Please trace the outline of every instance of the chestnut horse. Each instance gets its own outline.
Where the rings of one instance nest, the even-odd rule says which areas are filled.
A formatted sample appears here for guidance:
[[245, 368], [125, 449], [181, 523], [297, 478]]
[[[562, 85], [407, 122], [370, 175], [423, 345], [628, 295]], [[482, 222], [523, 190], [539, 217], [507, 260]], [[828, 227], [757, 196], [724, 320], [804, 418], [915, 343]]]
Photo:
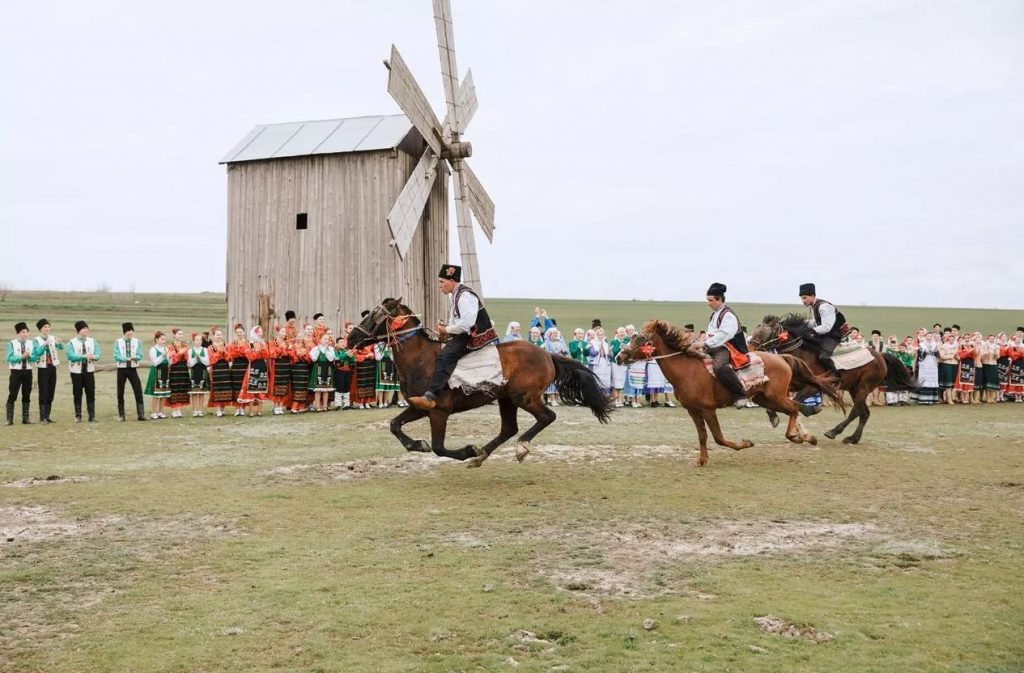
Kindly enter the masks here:
[[[835, 439], [854, 419], [858, 420], [857, 428], [851, 435], [843, 439], [843, 443], [856, 444], [860, 441], [865, 426], [871, 413], [866, 401], [871, 392], [880, 385], [895, 387], [916, 388], [916, 383], [911, 372], [893, 354], [872, 352], [872, 361], [855, 369], [841, 370], [837, 376], [830, 375], [840, 390], [849, 392], [853, 403], [849, 415], [837, 425], [823, 434], [830, 439]], [[818, 352], [813, 341], [803, 338], [810, 332], [803, 315], [791, 314], [784, 317], [767, 315], [759, 326], [754, 329], [749, 341], [751, 348], [766, 349], [795, 356], [808, 366], [817, 375], [826, 374], [818, 358]], [[774, 427], [778, 420], [769, 410], [769, 417]]]
[[[693, 347], [693, 336], [663, 321], [650, 320], [644, 325], [642, 331], [633, 336], [628, 346], [619, 353], [619, 364], [655, 357], [666, 378], [673, 384], [675, 397], [689, 414], [697, 429], [700, 451], [697, 466], [708, 463], [707, 428], [718, 445], [738, 450], [754, 446], [748, 438], [735, 443], [724, 438], [715, 409], [732, 405], [731, 393], [705, 368], [703, 351]], [[792, 442], [817, 444], [816, 438], [799, 427], [798, 416], [800, 405], [789, 397], [789, 392], [809, 388], [817, 390], [842, 408], [841, 393], [824, 377], [814, 376], [806, 365], [791, 356], [779, 356], [765, 353], [761, 355], [769, 382], [752, 387], [747, 395], [759, 406], [789, 415], [789, 422], [784, 436]]]
[[[437, 455], [467, 462], [469, 467], [479, 467], [494, 450], [518, 432], [517, 411], [521, 408], [533, 415], [537, 422], [520, 436], [516, 456], [520, 462], [529, 454], [529, 441], [556, 419], [556, 414], [543, 403], [543, 393], [553, 382], [564, 401], [588, 407], [601, 423], [608, 423], [613, 406], [593, 373], [577, 361], [549, 353], [524, 340], [497, 345], [506, 383], [491, 395], [480, 392], [465, 394], [460, 390], [446, 389], [439, 399], [436, 408], [426, 411], [410, 406], [391, 421], [390, 430], [408, 451], [432, 452]], [[443, 343], [428, 334], [418, 318], [398, 299], [386, 298], [347, 336], [347, 348], [359, 348], [375, 342], [386, 341], [391, 345], [402, 392], [407, 398], [424, 394]], [[500, 434], [482, 447], [471, 445], [455, 450], [446, 449], [444, 443], [449, 416], [491, 403], [497, 399], [501, 421]], [[429, 416], [432, 443], [412, 439], [401, 430], [404, 424]]]

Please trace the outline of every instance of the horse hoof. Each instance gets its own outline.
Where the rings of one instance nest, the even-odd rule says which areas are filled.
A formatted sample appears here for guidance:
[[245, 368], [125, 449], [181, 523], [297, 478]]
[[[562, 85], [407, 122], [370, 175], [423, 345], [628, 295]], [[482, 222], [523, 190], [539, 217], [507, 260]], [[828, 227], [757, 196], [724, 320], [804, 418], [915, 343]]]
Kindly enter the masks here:
[[423, 440], [418, 440], [413, 442], [409, 448], [410, 451], [422, 452], [427, 453], [431, 452], [430, 446]]
[[522, 463], [529, 454], [530, 452], [529, 444], [525, 442], [521, 442], [517, 447], [515, 452], [515, 456], [518, 462]]
[[779, 418], [776, 414], [775, 416], [771, 416], [769, 417], [770, 423], [772, 428], [776, 428], [779, 426], [780, 420]]
[[751, 440], [747, 439], [745, 439], [741, 441], [740, 446], [741, 449], [750, 448], [754, 446], [754, 444]]
[[851, 436], [846, 438], [842, 440], [842, 443], [847, 444], [857, 444], [860, 440]]
[[830, 430], [823, 433], [827, 438], [831, 439], [835, 439], [838, 433], [833, 430]]
[[810, 435], [804, 440], [808, 443], [812, 445], [816, 445], [818, 444], [818, 440], [817, 439], [814, 435]]
[[467, 468], [477, 468], [481, 467], [486, 457], [478, 456], [475, 457], [467, 460], [466, 463]]

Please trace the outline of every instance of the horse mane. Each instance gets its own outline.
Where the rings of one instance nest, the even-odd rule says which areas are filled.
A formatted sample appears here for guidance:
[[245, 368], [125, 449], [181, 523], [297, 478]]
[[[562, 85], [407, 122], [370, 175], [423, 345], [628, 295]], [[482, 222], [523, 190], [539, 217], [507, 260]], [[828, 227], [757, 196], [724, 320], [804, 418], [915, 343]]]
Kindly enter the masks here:
[[388, 307], [389, 303], [397, 304], [398, 313], [411, 315], [413, 319], [422, 329], [423, 336], [433, 343], [443, 343], [442, 339], [431, 329], [427, 327], [420, 318], [415, 316], [411, 308], [403, 303], [398, 303], [396, 299], [391, 297], [383, 299], [381, 304]]
[[703, 355], [694, 352], [690, 349], [695, 338], [690, 334], [686, 333], [683, 329], [675, 326], [666, 321], [658, 320], [651, 320], [643, 325], [643, 331], [649, 334], [656, 333], [660, 336], [667, 346], [688, 356], [703, 358]]

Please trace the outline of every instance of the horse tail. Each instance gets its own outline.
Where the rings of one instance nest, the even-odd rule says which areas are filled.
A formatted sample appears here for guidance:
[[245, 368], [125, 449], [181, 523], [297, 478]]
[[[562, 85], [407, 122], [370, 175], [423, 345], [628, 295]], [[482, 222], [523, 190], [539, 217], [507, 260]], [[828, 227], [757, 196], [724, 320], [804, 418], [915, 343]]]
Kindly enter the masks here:
[[816, 390], [833, 403], [845, 414], [846, 410], [845, 401], [842, 391], [831, 381], [831, 377], [826, 374], [815, 376], [810, 367], [797, 357], [789, 354], [780, 355], [789, 365], [792, 371], [791, 388], [798, 390], [809, 388]]
[[555, 369], [555, 375], [554, 384], [562, 400], [569, 403], [588, 407], [601, 423], [608, 423], [613, 409], [612, 403], [601, 387], [595, 374], [582, 364], [576, 361], [553, 353], [552, 358]]
[[887, 368], [884, 385], [893, 390], [916, 390], [918, 386], [911, 371], [904, 365], [900, 359], [891, 353], [886, 352], [882, 354]]

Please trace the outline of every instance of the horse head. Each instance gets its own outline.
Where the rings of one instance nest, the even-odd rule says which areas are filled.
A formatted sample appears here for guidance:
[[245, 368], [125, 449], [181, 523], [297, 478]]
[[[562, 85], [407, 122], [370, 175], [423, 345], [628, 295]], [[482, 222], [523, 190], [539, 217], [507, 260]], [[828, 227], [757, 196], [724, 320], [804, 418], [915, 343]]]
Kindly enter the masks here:
[[766, 343], [770, 344], [777, 340], [780, 330], [780, 317], [771, 314], [764, 316], [762, 322], [754, 329], [749, 338], [749, 344], [755, 348], [759, 348]]
[[638, 331], [632, 336], [628, 345], [622, 348], [616, 358], [616, 364], [625, 365], [635, 361], [649, 359], [654, 353], [654, 347], [648, 335], [644, 332]]
[[411, 316], [411, 310], [402, 303], [402, 297], [396, 298], [385, 298], [375, 307], [364, 315], [360, 323], [354, 326], [347, 338], [346, 345], [349, 349], [362, 348], [369, 344], [386, 339], [389, 329], [394, 329], [393, 323], [397, 318], [404, 323], [408, 319], [403, 316]]

